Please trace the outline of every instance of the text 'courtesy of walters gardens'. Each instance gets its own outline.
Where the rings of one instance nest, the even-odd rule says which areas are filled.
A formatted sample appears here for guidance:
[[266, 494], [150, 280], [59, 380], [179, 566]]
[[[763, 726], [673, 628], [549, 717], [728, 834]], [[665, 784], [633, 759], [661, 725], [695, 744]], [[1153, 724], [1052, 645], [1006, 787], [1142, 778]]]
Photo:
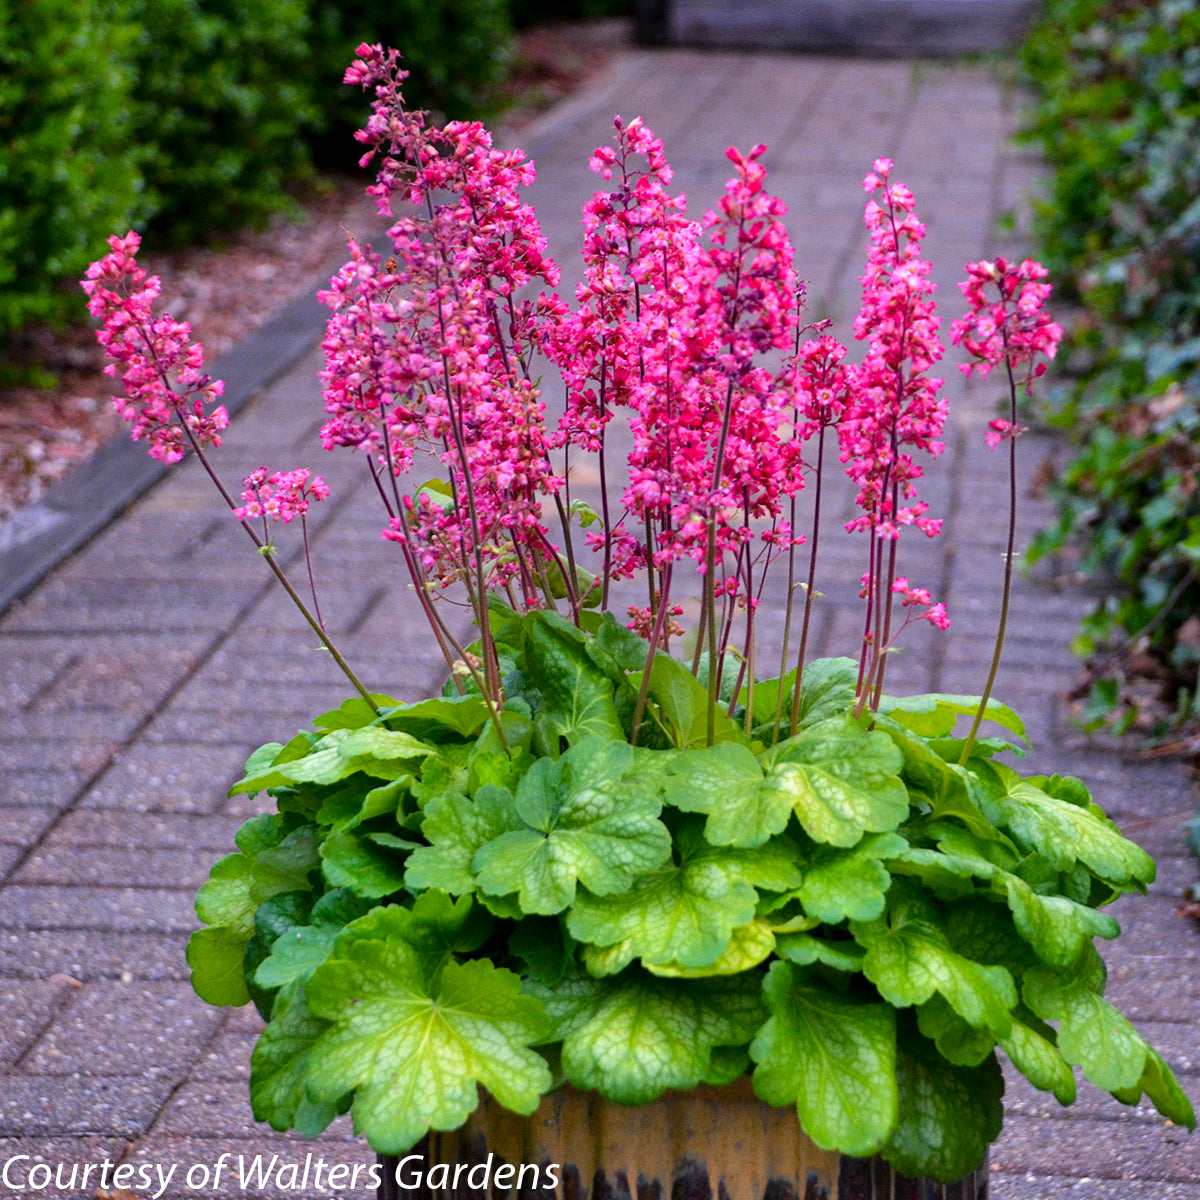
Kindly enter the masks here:
[[[48, 1162], [28, 1153], [10, 1156], [0, 1164], [0, 1188], [8, 1193], [59, 1196], [71, 1189], [119, 1189], [144, 1193], [146, 1200], [162, 1200], [179, 1191], [208, 1192], [216, 1190], [273, 1188], [315, 1194], [343, 1189], [379, 1189], [385, 1169], [379, 1164], [329, 1162], [322, 1157], [307, 1153], [303, 1161], [285, 1159], [278, 1155], [248, 1155], [224, 1153], [210, 1163], [177, 1164], [149, 1163], [114, 1163], [106, 1158], [98, 1163]], [[395, 1183], [404, 1190], [469, 1188], [475, 1190], [518, 1187], [554, 1191], [560, 1183], [560, 1167], [556, 1164], [513, 1164], [495, 1161], [494, 1154], [477, 1163], [428, 1163], [422, 1155], [410, 1154], [399, 1159], [394, 1168]]]

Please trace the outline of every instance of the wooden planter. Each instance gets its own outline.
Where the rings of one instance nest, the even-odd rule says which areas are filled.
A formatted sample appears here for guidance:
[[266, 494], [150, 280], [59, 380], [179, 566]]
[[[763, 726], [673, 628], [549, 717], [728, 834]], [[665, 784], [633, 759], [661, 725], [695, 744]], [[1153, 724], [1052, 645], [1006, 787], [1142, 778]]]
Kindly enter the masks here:
[[774, 1109], [756, 1098], [746, 1080], [727, 1087], [700, 1087], [639, 1107], [623, 1107], [566, 1086], [546, 1097], [533, 1117], [523, 1118], [507, 1112], [486, 1098], [464, 1128], [448, 1133], [432, 1133], [406, 1156], [380, 1156], [383, 1178], [378, 1200], [986, 1200], [989, 1182], [986, 1162], [966, 1179], [948, 1185], [898, 1176], [884, 1160], [853, 1158], [818, 1149], [799, 1128], [794, 1109]]

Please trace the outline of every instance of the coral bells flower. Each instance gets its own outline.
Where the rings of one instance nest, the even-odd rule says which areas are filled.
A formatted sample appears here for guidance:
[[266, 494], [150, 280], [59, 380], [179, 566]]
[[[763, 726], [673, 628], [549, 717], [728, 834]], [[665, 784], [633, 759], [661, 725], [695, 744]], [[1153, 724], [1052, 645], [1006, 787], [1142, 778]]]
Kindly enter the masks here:
[[220, 432], [228, 426], [228, 414], [223, 406], [209, 407], [223, 392], [225, 386], [202, 371], [204, 361], [202, 345], [190, 342], [190, 326], [167, 315], [153, 315], [153, 304], [162, 289], [159, 278], [147, 274], [135, 261], [141, 238], [132, 231], [124, 237], [109, 237], [110, 253], [88, 267], [82, 286], [88, 296], [88, 310], [103, 323], [96, 336], [112, 361], [104, 370], [112, 377], [119, 373], [126, 393], [113, 402], [130, 426], [133, 439], [150, 441], [149, 455], [169, 465], [181, 459], [189, 445], [220, 445]]
[[939, 455], [947, 405], [937, 396], [942, 382], [925, 374], [944, 354], [938, 333], [929, 263], [921, 258], [920, 243], [927, 229], [918, 219], [912, 193], [904, 185], [888, 183], [891, 160], [879, 159], [863, 183], [868, 192], [882, 191], [881, 200], [869, 199], [863, 216], [870, 232], [870, 249], [866, 272], [861, 278], [864, 300], [855, 324], [855, 337], [868, 343], [867, 359], [852, 371], [851, 398], [839, 430], [842, 462], [860, 490], [856, 500], [864, 515], [849, 523], [848, 529], [871, 529], [894, 539], [902, 525], [913, 524], [934, 537], [942, 522], [926, 517], [927, 505], [914, 501], [915, 481], [924, 474], [909, 448]]
[[372, 116], [358, 138], [371, 148], [363, 161], [382, 156], [373, 194], [382, 213], [403, 202], [410, 208], [387, 231], [393, 250], [387, 261], [351, 242], [351, 259], [320, 298], [333, 310], [325, 338], [325, 446], [352, 445], [372, 454], [382, 477], [396, 477], [411, 466], [417, 449], [435, 454], [446, 466], [455, 503], [448, 509], [405, 504], [398, 495], [391, 497], [388, 536], [409, 546], [439, 547], [422, 555], [447, 581], [488, 562], [501, 582], [516, 576], [531, 585], [550, 551], [540, 519], [540, 500], [562, 486], [548, 464], [543, 405], [529, 372], [534, 344], [534, 306], [516, 296], [530, 282], [557, 283], [558, 275], [533, 211], [519, 194], [534, 178], [533, 164], [519, 151], [498, 151], [479, 123], [451, 122], [441, 129], [426, 127], [425, 114], [404, 109], [398, 55], [364, 44], [346, 79], [375, 90]]
[[328, 498], [331, 491], [320, 476], [312, 477], [309, 469], [303, 468], [268, 474], [267, 467], [261, 467], [245, 478], [243, 485], [242, 498], [246, 504], [233, 510], [234, 517], [241, 521], [260, 518], [287, 523], [297, 517], [303, 517], [311, 504]]
[[1043, 281], [1049, 272], [1039, 263], [1028, 258], [1016, 266], [1010, 266], [1004, 258], [992, 262], [984, 261], [967, 264], [968, 279], [959, 285], [969, 305], [968, 315], [952, 322], [951, 342], [962, 346], [975, 360], [959, 367], [968, 376], [974, 371], [985, 377], [994, 366], [1006, 361], [1015, 376], [1019, 375], [1027, 393], [1032, 391], [1033, 380], [1045, 373], [1048, 359], [1053, 359], [1062, 336], [1062, 329], [1043, 308], [1052, 288]]

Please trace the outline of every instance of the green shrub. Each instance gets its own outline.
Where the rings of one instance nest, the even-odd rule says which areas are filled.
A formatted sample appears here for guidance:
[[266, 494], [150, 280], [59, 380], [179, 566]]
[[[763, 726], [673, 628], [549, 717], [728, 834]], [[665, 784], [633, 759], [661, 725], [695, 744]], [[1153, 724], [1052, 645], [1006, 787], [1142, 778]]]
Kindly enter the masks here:
[[56, 321], [83, 311], [83, 298], [77, 287], [59, 287], [59, 281], [77, 278], [113, 229], [124, 231], [145, 208], [140, 193], [139, 164], [143, 156], [134, 139], [129, 97], [133, 79], [127, 53], [133, 33], [127, 0], [25, 0], [5, 5], [0, 30], [0, 335], [13, 332], [32, 319]]
[[352, 135], [364, 122], [369, 104], [360, 91], [339, 85], [359, 43], [380, 43], [400, 49], [409, 78], [404, 86], [408, 103], [462, 119], [482, 117], [494, 111], [515, 52], [507, 0], [341, 0], [333, 4], [311, 0], [312, 50], [307, 72], [324, 105], [316, 127], [316, 151], [322, 163], [343, 165], [358, 161], [361, 150]]
[[634, 0], [511, 0], [510, 9], [514, 25], [519, 28], [565, 20], [583, 20], [632, 15], [635, 7]]
[[1200, 87], [1200, 0], [1160, 0], [1152, 5], [1116, 0], [1050, 0], [1043, 23], [1022, 50], [1026, 77], [1040, 92], [1030, 131], [1053, 168], [1051, 193], [1036, 222], [1040, 255], [1082, 311], [1064, 358], [1076, 381], [1050, 410], [1049, 417], [1076, 432], [1078, 452], [1058, 483], [1059, 520], [1034, 543], [1035, 558], [1082, 534], [1087, 540], [1083, 568], [1108, 578], [1116, 587], [1085, 621], [1078, 647], [1094, 661], [1090, 717], [1138, 715], [1125, 692], [1131, 665], [1157, 679], [1161, 723], [1196, 715], [1198, 649], [1192, 616], [1200, 610], [1200, 276]]
[[191, 239], [214, 230], [260, 221], [289, 203], [284, 187], [307, 169], [310, 158], [301, 131], [315, 115], [308, 45], [310, 26], [305, 0], [140, 0], [137, 16], [142, 29], [136, 47], [136, 138], [154, 148], [143, 168], [157, 231], [175, 240]]

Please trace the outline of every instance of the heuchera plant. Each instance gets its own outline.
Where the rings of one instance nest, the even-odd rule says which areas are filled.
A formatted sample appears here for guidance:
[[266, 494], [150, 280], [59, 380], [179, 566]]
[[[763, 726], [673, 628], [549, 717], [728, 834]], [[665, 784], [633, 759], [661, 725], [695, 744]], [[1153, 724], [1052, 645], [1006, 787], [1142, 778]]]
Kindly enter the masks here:
[[[137, 237], [115, 238], [84, 284], [125, 390], [124, 411], [155, 456], [171, 462], [191, 448], [358, 694], [288, 741], [257, 750], [232, 793], [269, 793], [278, 811], [247, 822], [196, 898], [202, 923], [187, 952], [197, 992], [216, 1005], [255, 1002], [267, 1022], [252, 1058], [251, 1098], [258, 1119], [313, 1135], [346, 1109], [377, 1151], [395, 1153], [470, 1116], [481, 1084], [505, 1107], [525, 1115], [564, 1080], [627, 1105], [748, 1074], [764, 1101], [792, 1106], [815, 1143], [853, 1155], [883, 1154], [901, 1173], [953, 1180], [975, 1168], [1002, 1126], [1000, 1051], [1037, 1086], [1071, 1103], [1075, 1068], [1127, 1105], [1145, 1096], [1172, 1121], [1192, 1126], [1193, 1110], [1163, 1060], [1104, 998], [1105, 969], [1092, 940], [1119, 932], [1103, 905], [1153, 879], [1154, 863], [1111, 824], [1075, 778], [1019, 775], [1023, 724], [990, 694], [1003, 637], [983, 697], [887, 695], [888, 652], [911, 621], [949, 622], [944, 607], [898, 571], [901, 538], [940, 532], [917, 490], [925, 457], [939, 454], [946, 407], [930, 371], [943, 355], [914, 199], [881, 158], [866, 177], [869, 254], [855, 336], [866, 348], [857, 364], [823, 326], [806, 324], [781, 202], [766, 190], [762, 148], [728, 154], [733, 174], [717, 207], [689, 219], [659, 142], [640, 120], [621, 122], [590, 164], [609, 184], [584, 206], [584, 274], [573, 304], [551, 291], [559, 276], [522, 189], [535, 173], [521, 151], [498, 152], [479, 123], [432, 128], [402, 104], [398, 55], [365, 44], [345, 77], [376, 95], [362, 139], [378, 171], [370, 192], [391, 220], [389, 257], [356, 244], [326, 294], [323, 445], [359, 452], [386, 513], [386, 526], [449, 669], [443, 695], [402, 701], [367, 689], [326, 634], [309, 569], [310, 605], [273, 554], [272, 522], [299, 521], [329, 490], [307, 470], [254, 471], [237, 502], [210, 465], [227, 420], [186, 326], [150, 309], [159, 285], [136, 266]], [[1017, 389], [1041, 374], [1058, 341], [1039, 265], [971, 263], [965, 316], [952, 327], [974, 370], [1004, 369], [1014, 408], [987, 433], [1015, 454]], [[824, 478], [835, 453], [857, 488], [858, 515], [846, 528], [863, 543], [863, 631], [853, 659], [808, 659]], [[787, 574], [781, 661], [756, 658], [756, 626], [770, 568]], [[559, 368], [566, 388], [562, 418], [549, 424], [534, 370], [539, 357]], [[413, 490], [403, 481], [431, 457], [441, 477]], [[469, 609], [476, 637], [466, 645], [450, 598]], [[579, 460], [599, 483], [581, 495]]]

